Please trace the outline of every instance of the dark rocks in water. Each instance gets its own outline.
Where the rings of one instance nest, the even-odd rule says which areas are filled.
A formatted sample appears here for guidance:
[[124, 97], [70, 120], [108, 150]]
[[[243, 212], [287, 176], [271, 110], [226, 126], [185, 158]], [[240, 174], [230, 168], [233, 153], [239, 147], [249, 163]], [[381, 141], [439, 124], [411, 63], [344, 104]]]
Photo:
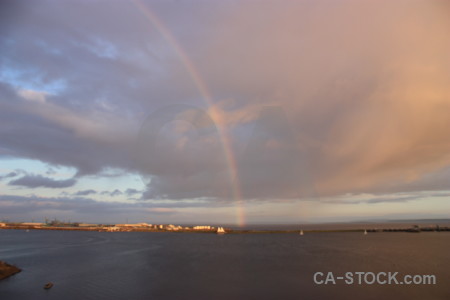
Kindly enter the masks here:
[[47, 283], [45, 286], [44, 284], [44, 289], [48, 289], [52, 288], [54, 284], [51, 282]]
[[21, 269], [13, 265], [8, 264], [2, 261], [0, 261], [0, 280], [4, 279], [15, 274], [22, 271], [21, 270]]

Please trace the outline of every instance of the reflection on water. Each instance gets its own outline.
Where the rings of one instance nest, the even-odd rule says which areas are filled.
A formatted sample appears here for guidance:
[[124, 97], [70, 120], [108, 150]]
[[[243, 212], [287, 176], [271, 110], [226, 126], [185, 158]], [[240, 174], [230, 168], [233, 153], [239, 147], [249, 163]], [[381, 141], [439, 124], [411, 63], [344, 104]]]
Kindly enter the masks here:
[[[360, 233], [323, 233], [299, 235], [289, 234], [231, 234], [225, 235], [181, 233], [141, 233], [137, 232], [117, 233], [51, 231], [29, 231], [0, 230], [0, 259], [19, 266], [24, 270], [17, 275], [0, 282], [0, 299], [203, 299], [429, 299], [450, 299], [450, 255], [450, 233], [439, 232], [414, 234], [404, 233], [376, 233], [365, 236]], [[318, 271], [342, 274], [348, 271], [397, 272], [404, 274], [436, 274], [437, 285], [426, 286], [362, 285], [314, 285], [313, 274]], [[43, 285], [50, 281], [56, 285], [50, 290], [44, 290]]]

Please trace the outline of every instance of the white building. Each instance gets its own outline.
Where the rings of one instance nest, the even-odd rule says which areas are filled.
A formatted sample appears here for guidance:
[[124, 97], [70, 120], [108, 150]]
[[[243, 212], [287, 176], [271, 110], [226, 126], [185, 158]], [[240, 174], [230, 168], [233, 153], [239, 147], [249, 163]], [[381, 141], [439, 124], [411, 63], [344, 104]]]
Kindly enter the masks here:
[[214, 228], [208, 225], [201, 225], [199, 226], [194, 226], [193, 229], [196, 230], [210, 230]]
[[180, 226], [178, 226], [170, 224], [171, 225], [167, 225], [166, 228], [168, 230], [173, 230], [175, 231], [180, 230], [183, 228]]
[[99, 225], [97, 224], [91, 224], [85, 223], [81, 223], [77, 226], [82, 227], [96, 227]]
[[138, 223], [136, 224], [118, 224], [114, 225], [117, 227], [126, 228], [145, 228], [153, 226], [151, 224], [143, 223]]
[[119, 231], [120, 229], [119, 227], [113, 226], [111, 227], [103, 227], [103, 230], [110, 232]]
[[23, 222], [25, 223], [21, 223], [21, 225], [26, 226], [42, 226], [45, 224], [43, 223], [26, 222]]

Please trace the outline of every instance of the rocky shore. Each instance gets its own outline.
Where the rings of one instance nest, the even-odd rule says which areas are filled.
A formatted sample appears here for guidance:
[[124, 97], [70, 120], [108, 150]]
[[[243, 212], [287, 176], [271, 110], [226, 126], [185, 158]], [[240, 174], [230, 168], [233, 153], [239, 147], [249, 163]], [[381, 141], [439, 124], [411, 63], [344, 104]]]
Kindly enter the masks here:
[[21, 270], [21, 269], [13, 265], [8, 264], [2, 261], [0, 261], [0, 280], [4, 279], [15, 274], [22, 271]]

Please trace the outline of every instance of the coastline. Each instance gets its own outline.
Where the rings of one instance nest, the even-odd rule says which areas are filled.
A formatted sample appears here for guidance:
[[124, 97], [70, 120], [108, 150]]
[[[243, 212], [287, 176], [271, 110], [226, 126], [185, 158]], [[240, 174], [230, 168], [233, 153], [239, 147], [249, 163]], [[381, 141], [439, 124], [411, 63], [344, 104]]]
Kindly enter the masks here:
[[[411, 233], [428, 232], [446, 232], [450, 231], [450, 227], [444, 226], [427, 226], [421, 227], [417, 226], [409, 227], [375, 228], [369, 228], [369, 226], [365, 226], [365, 228], [355, 228], [317, 229], [302, 230], [305, 234], [318, 233], [334, 233], [357, 232], [379, 233], [382, 232], [407, 232]], [[86, 231], [111, 232], [99, 227], [71, 227], [37, 226], [23, 226], [15, 225], [13, 226], [4, 226], [0, 228], [6, 230], [47, 230], [70, 231]], [[288, 230], [278, 229], [269, 230], [247, 229], [235, 229], [225, 228], [226, 234], [299, 234], [300, 230], [286, 229]], [[114, 231], [115, 232], [161, 232], [184, 233], [211, 233], [216, 234], [216, 230], [206, 230], [184, 229], [178, 230], [158, 229], [136, 228], [127, 228], [126, 230]]]

